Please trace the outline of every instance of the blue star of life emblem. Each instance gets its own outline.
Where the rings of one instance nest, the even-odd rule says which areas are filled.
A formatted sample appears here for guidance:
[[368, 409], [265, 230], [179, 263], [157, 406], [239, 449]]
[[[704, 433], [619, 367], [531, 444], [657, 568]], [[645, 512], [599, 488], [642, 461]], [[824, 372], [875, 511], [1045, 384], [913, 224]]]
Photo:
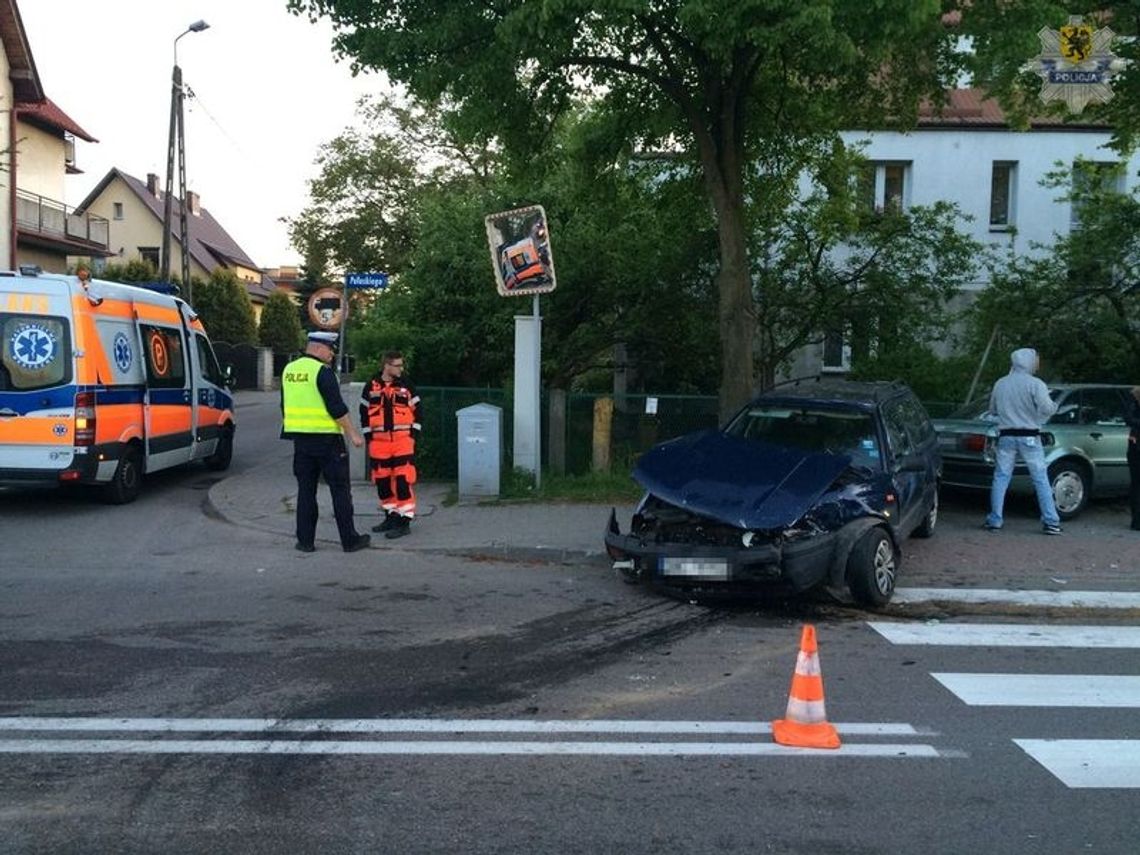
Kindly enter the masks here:
[[120, 372], [125, 373], [129, 371], [133, 360], [133, 354], [130, 342], [126, 335], [120, 332], [115, 335], [113, 342], [113, 353], [115, 362]]
[[10, 342], [10, 353], [15, 362], [23, 368], [30, 370], [42, 369], [56, 358], [56, 342], [54, 337], [45, 327], [34, 324], [28, 324], [17, 329]]

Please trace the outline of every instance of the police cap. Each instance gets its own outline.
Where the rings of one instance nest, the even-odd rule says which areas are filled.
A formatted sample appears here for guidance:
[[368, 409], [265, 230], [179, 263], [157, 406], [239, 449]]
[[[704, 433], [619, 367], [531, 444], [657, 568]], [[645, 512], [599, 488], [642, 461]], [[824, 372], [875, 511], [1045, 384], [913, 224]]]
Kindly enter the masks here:
[[337, 333], [326, 331], [314, 331], [308, 333], [307, 338], [310, 343], [318, 343], [335, 350], [337, 349], [339, 337]]

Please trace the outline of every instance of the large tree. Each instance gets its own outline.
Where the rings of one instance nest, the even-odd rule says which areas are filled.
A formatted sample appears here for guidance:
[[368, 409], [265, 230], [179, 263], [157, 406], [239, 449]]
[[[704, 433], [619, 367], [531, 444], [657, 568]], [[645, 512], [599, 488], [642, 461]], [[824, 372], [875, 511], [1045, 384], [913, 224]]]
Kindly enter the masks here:
[[288, 0], [291, 10], [330, 18], [337, 29], [335, 47], [359, 68], [379, 68], [417, 95], [432, 100], [445, 95], [459, 105], [463, 128], [474, 134], [493, 134], [516, 152], [539, 148], [557, 116], [578, 96], [592, 99], [623, 120], [631, 139], [645, 150], [677, 150], [692, 159], [715, 217], [719, 257], [717, 280], [721, 357], [720, 408], [725, 415], [748, 398], [754, 389], [753, 345], [756, 319], [748, 245], [748, 220], [781, 215], [765, 196], [747, 193], [748, 179], [767, 152], [794, 149], [852, 126], [906, 126], [914, 121], [921, 96], [940, 91], [955, 60], [939, 0], [801, 0], [744, 0], [729, 4], [704, 0], [510, 0], [487, 4], [453, 0]]

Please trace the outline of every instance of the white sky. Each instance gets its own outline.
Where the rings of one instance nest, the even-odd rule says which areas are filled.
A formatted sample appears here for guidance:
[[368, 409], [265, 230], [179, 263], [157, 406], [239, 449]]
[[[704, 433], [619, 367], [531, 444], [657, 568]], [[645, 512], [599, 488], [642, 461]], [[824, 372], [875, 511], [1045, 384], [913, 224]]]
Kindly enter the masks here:
[[144, 180], [151, 171], [165, 181], [174, 39], [193, 22], [204, 18], [211, 27], [178, 40], [178, 60], [185, 82], [198, 98], [187, 100], [185, 119], [187, 186], [261, 268], [299, 263], [280, 217], [297, 215], [306, 205], [317, 149], [354, 122], [354, 106], [359, 96], [382, 89], [381, 76], [352, 77], [347, 62], [335, 63], [331, 50], [332, 29], [326, 20], [315, 24], [286, 12], [286, 0], [17, 0], [44, 92], [99, 143], [77, 142], [76, 162], [85, 174], [67, 177], [66, 204], [77, 205], [112, 166]]

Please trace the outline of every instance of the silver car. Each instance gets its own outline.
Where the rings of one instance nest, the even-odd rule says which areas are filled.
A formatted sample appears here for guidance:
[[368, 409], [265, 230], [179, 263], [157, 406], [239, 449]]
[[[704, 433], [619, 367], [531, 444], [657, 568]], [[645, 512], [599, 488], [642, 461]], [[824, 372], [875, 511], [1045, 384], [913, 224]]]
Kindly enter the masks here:
[[[1123, 418], [1126, 397], [1130, 392], [1130, 386], [1101, 384], [1054, 384], [1049, 387], [1051, 396], [1058, 404], [1057, 412], [1043, 428], [1042, 442], [1058, 512], [1062, 519], [1073, 519], [1084, 509], [1090, 498], [1124, 496], [1129, 491], [1129, 475], [1126, 457], [1129, 429]], [[996, 418], [988, 409], [988, 397], [967, 404], [946, 418], [934, 419], [943, 465], [943, 485], [989, 490], [992, 480], [997, 433]], [[1033, 488], [1024, 464], [1017, 462], [1010, 491], [1032, 494]]]

